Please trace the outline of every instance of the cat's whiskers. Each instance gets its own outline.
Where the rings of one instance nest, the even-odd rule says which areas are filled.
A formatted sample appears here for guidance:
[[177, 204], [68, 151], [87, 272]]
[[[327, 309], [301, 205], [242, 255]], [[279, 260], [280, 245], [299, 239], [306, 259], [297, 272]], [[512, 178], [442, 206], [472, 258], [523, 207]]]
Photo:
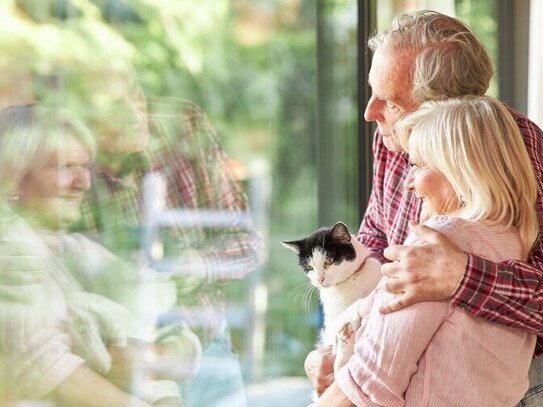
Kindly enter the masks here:
[[286, 296], [287, 299], [294, 297], [294, 299], [297, 299], [297, 296], [302, 294], [305, 288], [306, 284], [306, 282], [304, 282], [300, 284], [291, 289]]
[[305, 306], [306, 311], [310, 311], [312, 301], [312, 297], [315, 297], [316, 288], [312, 285], [310, 281], [306, 281], [296, 286], [287, 294], [286, 298], [293, 298], [296, 300], [301, 302]]
[[317, 288], [313, 286], [309, 281], [307, 284], [308, 289], [306, 290], [304, 298], [302, 303], [304, 304], [306, 312], [309, 312], [311, 309], [311, 305], [316, 302], [315, 301], [318, 297], [318, 292]]

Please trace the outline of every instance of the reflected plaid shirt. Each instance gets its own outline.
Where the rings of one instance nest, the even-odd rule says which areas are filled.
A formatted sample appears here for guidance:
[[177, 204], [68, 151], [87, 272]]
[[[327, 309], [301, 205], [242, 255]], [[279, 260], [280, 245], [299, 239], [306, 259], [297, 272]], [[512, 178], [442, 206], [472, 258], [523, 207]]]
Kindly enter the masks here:
[[[453, 305], [464, 308], [476, 316], [491, 321], [525, 330], [538, 335], [535, 356], [543, 354], [543, 245], [541, 233], [530, 254], [527, 262], [509, 261], [497, 264], [468, 253], [468, 262], [463, 279], [451, 299]], [[373, 144], [374, 162], [373, 187], [368, 206], [357, 237], [371, 251], [373, 256], [383, 263], [388, 261], [383, 256], [383, 251], [387, 246], [402, 244], [408, 235], [408, 220], [418, 220], [421, 208], [421, 204], [414, 194], [404, 188], [404, 183], [409, 170], [408, 154], [389, 152], [383, 144], [381, 135], [377, 132]], [[510, 109], [522, 133], [538, 181], [538, 194], [536, 209], [540, 225], [543, 229], [543, 131], [522, 114]]]
[[[105, 168], [98, 168], [94, 173], [93, 186], [82, 209], [82, 219], [74, 229], [90, 234], [116, 254], [136, 260], [141, 246], [142, 213], [140, 209], [142, 177], [151, 169], [160, 172], [167, 181], [167, 207], [172, 208], [197, 209], [218, 209], [236, 213], [248, 210], [247, 198], [241, 186], [229, 169], [226, 156], [219, 146], [215, 133], [200, 109], [188, 101], [168, 99], [165, 103], [170, 111], [166, 113], [157, 113], [150, 116], [150, 127], [152, 136], [147, 154], [133, 154], [125, 158], [120, 174], [114, 174]], [[197, 288], [179, 298], [181, 316], [198, 335], [205, 345], [214, 338], [224, 318], [225, 299], [221, 289], [222, 283], [243, 277], [258, 268], [261, 241], [255, 232], [233, 227], [221, 230], [213, 230], [196, 227], [187, 228], [174, 226], [161, 231], [165, 256], [180, 257], [185, 249], [196, 249], [203, 258], [206, 270], [196, 270]], [[177, 282], [183, 285], [183, 277]]]

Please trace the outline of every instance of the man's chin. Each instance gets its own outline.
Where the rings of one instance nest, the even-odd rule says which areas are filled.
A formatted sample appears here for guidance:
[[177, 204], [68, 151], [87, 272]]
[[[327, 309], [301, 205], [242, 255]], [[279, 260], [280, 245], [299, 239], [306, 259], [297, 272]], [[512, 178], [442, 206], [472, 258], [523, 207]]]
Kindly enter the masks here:
[[383, 136], [383, 143], [388, 150], [394, 153], [398, 153], [403, 152], [403, 150], [398, 142], [394, 137], [390, 136]]

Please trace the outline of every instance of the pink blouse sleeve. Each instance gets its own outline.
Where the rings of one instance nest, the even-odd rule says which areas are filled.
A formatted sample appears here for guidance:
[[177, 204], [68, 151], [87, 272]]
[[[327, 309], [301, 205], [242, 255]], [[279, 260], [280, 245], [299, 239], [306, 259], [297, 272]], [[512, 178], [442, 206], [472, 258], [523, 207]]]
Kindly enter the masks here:
[[408, 387], [411, 377], [417, 370], [418, 363], [432, 338], [452, 309], [447, 303], [425, 302], [413, 305], [405, 309], [386, 315], [382, 315], [377, 311], [380, 306], [390, 301], [392, 295], [380, 290], [375, 297], [372, 308], [364, 328], [357, 333], [355, 353], [350, 360], [336, 375], [337, 383], [350, 400], [357, 405], [366, 406], [378, 405], [391, 407], [404, 405], [404, 395]]

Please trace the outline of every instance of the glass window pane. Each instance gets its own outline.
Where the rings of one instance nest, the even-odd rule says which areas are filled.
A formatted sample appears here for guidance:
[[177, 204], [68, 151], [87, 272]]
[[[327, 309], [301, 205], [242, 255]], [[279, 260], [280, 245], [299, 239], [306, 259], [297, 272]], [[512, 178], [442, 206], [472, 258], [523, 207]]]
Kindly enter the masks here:
[[[182, 397], [186, 405], [243, 405], [244, 392], [250, 405], [308, 405], [312, 393], [303, 369], [303, 361], [316, 342], [321, 319], [316, 296], [294, 255], [279, 243], [307, 235], [324, 222], [341, 220], [358, 227], [357, 156], [356, 1], [256, 0], [205, 0], [197, 2], [173, 0], [17, 0], [2, 3], [1, 107], [37, 103], [23, 112], [39, 110], [36, 130], [47, 144], [51, 133], [40, 131], [51, 123], [63, 130], [50, 146], [52, 155], [29, 161], [29, 171], [40, 162], [38, 175], [51, 174], [48, 183], [60, 188], [64, 179], [76, 193], [68, 199], [57, 190], [52, 191], [60, 205], [29, 206], [15, 214], [30, 224], [33, 235], [56, 265], [47, 274], [61, 273], [62, 283], [53, 280], [54, 303], [66, 313], [42, 315], [72, 328], [56, 332], [67, 341], [63, 350], [73, 367], [83, 359], [92, 373], [129, 393], [147, 400], [166, 395]], [[24, 200], [12, 189], [8, 206], [19, 208]], [[64, 395], [51, 383], [51, 404]], [[29, 189], [41, 198], [43, 179]], [[75, 130], [65, 131], [64, 114], [70, 116]], [[29, 390], [24, 398], [43, 398]], [[12, 151], [24, 152], [24, 142]], [[14, 152], [9, 165], [18, 164]], [[35, 254], [38, 265], [46, 260]]]

